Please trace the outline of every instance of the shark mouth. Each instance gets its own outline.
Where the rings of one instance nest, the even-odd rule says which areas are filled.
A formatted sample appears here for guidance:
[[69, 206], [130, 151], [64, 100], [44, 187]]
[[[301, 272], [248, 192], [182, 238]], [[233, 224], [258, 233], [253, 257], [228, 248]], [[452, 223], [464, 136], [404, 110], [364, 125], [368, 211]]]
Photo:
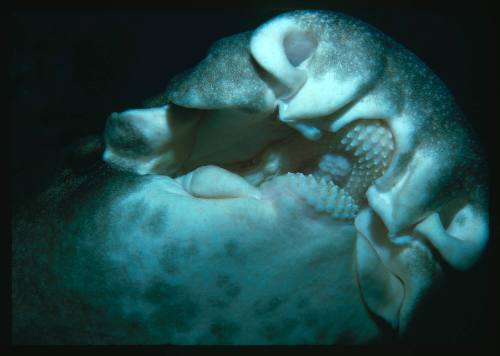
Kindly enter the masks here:
[[[280, 176], [281, 183], [290, 184], [295, 192], [319, 213], [326, 213], [337, 219], [353, 219], [360, 208], [366, 204], [366, 192], [375, 180], [383, 175], [391, 161], [394, 150], [394, 140], [391, 131], [382, 120], [356, 120], [335, 133], [324, 133], [321, 138], [313, 141], [295, 132], [283, 139], [272, 143], [252, 158], [232, 163], [218, 162], [221, 167], [239, 175], [252, 185], [257, 187]], [[176, 174], [187, 174], [198, 167], [191, 165], [188, 158], [187, 162]], [[212, 160], [207, 164], [215, 164]]]
[[112, 114], [106, 123], [104, 160], [112, 166], [139, 174], [158, 174], [172, 177], [185, 193], [198, 198], [217, 199], [243, 197], [257, 198], [266, 185], [276, 182], [287, 187], [319, 214], [327, 214], [335, 220], [351, 220], [358, 233], [356, 252], [358, 277], [367, 307], [401, 330], [439, 271], [438, 254], [452, 267], [462, 270], [470, 268], [481, 256], [488, 240], [488, 218], [482, 160], [473, 143], [474, 139], [462, 121], [462, 114], [440, 80], [412, 54], [381, 33], [345, 15], [319, 11], [298, 11], [279, 16], [251, 32], [242, 33], [219, 40], [210, 48], [207, 56], [192, 69], [172, 79], [165, 92], [147, 108]]
[[[134, 110], [111, 115], [106, 129], [107, 149], [104, 160], [121, 167], [130, 167], [142, 174], [152, 172], [164, 174], [181, 181], [198, 168], [209, 165], [217, 166], [240, 176], [253, 187], [257, 187], [276, 178], [280, 178], [280, 182], [289, 184], [298, 195], [319, 213], [326, 213], [337, 219], [354, 219], [359, 209], [367, 204], [365, 193], [374, 181], [383, 175], [392, 160], [395, 144], [393, 135], [385, 122], [379, 119], [361, 119], [350, 122], [335, 132], [329, 132], [321, 128], [314, 128], [318, 134], [312, 136], [304, 133], [305, 124], [290, 126], [278, 119], [276, 114], [261, 117], [235, 111], [217, 110], [210, 111], [185, 108], [170, 104], [161, 108]], [[135, 132], [133, 142], [121, 139], [125, 133]], [[163, 126], [166, 121], [169, 125], [169, 134]], [[317, 121], [324, 124], [328, 118]], [[309, 123], [306, 130], [312, 130]], [[176, 152], [174, 157], [168, 152]], [[179, 147], [183, 149], [171, 150]]]

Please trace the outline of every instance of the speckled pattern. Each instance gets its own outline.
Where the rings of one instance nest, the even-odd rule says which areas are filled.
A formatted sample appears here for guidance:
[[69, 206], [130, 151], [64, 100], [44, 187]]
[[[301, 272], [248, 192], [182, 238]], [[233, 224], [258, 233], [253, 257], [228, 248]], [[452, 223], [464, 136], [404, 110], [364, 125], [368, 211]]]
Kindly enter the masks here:
[[235, 107], [245, 110], [262, 112], [269, 109], [270, 103], [266, 101], [266, 94], [269, 90], [267, 86], [261, 79], [258, 74], [248, 50], [248, 45], [252, 32], [248, 32], [221, 39], [209, 48], [207, 57], [193, 69], [178, 76], [173, 79], [166, 90], [166, 100], [181, 106], [208, 109]]

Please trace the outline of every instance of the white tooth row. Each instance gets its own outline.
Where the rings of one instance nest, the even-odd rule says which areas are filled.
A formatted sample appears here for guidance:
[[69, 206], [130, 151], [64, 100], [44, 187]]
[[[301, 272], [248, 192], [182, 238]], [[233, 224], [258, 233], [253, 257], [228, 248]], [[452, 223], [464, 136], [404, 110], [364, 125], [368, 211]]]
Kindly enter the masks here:
[[[344, 188], [346, 191], [350, 192], [353, 197], [358, 198], [360, 194], [363, 195], [366, 190], [371, 184], [375, 180], [383, 174], [385, 170], [385, 165], [380, 165], [378, 160], [374, 160], [366, 162], [355, 163], [351, 172], [351, 175], [348, 180]], [[382, 163], [386, 163], [383, 160]]]
[[353, 151], [356, 161], [353, 166], [350, 177], [344, 188], [355, 198], [361, 198], [369, 185], [376, 179], [382, 175], [389, 162], [390, 155], [394, 148], [391, 131], [375, 121], [374, 123], [360, 123], [348, 131], [340, 142], [341, 147], [347, 151]]
[[356, 215], [359, 209], [352, 197], [343, 189], [335, 185], [332, 181], [328, 181], [323, 177], [319, 178], [312, 175], [305, 175], [301, 173], [289, 173], [285, 176], [291, 188], [307, 201], [307, 203], [320, 213], [326, 213], [336, 219], [353, 219]]
[[394, 148], [391, 132], [380, 124], [375, 123], [373, 124], [359, 124], [347, 132], [347, 134], [339, 141], [346, 151], [354, 151], [354, 156], [359, 157], [360, 162], [374, 159], [376, 164], [387, 164], [387, 158], [389, 154]]

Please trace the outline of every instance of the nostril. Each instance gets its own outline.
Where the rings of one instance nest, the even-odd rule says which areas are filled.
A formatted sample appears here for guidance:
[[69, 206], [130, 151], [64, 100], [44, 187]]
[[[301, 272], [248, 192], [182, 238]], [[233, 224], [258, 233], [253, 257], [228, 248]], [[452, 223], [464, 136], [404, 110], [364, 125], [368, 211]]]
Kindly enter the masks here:
[[311, 56], [317, 47], [319, 42], [309, 33], [297, 32], [292, 32], [285, 37], [283, 43], [286, 55], [291, 64], [296, 67]]

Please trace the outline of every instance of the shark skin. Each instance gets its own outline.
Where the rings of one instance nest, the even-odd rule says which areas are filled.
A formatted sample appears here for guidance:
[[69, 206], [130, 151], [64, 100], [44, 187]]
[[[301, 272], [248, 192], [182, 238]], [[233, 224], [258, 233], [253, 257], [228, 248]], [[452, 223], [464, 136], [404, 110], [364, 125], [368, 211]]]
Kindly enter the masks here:
[[[31, 221], [29, 208], [14, 218], [13, 266], [14, 340], [19, 343], [156, 344], [367, 344], [405, 333], [422, 305], [445, 280], [450, 269], [458, 273], [470, 270], [483, 256], [489, 239], [486, 165], [482, 148], [446, 86], [419, 58], [378, 30], [343, 13], [309, 10], [281, 14], [251, 31], [217, 40], [201, 63], [171, 80], [157, 107], [133, 109], [109, 116], [104, 133], [103, 164], [88, 174], [66, 170], [33, 206], [38, 219]], [[39, 278], [33, 278], [33, 271], [42, 271]]]

